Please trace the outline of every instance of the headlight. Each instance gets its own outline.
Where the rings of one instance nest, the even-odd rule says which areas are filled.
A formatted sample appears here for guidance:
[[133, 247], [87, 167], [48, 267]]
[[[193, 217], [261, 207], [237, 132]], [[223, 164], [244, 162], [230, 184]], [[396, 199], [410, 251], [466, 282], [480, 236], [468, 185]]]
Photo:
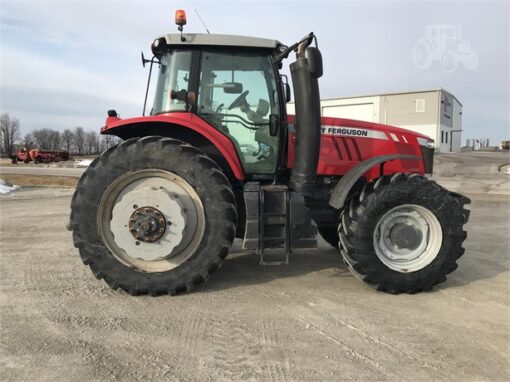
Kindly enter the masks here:
[[419, 145], [428, 147], [429, 148], [435, 148], [435, 144], [434, 140], [430, 139], [431, 138], [426, 138], [418, 137], [417, 140], [419, 144]]

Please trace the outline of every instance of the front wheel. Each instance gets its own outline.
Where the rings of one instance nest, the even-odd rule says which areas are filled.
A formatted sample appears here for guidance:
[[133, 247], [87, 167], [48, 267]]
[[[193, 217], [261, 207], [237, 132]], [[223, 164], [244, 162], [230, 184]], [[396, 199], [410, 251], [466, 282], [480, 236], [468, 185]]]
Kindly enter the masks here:
[[72, 201], [71, 227], [75, 246], [79, 248], [82, 261], [89, 266], [96, 277], [104, 280], [114, 289], [120, 288], [131, 294], [174, 294], [180, 291], [188, 291], [208, 279], [209, 275], [220, 267], [234, 239], [237, 217], [235, 198], [228, 180], [216, 163], [196, 148], [179, 141], [158, 137], [146, 137], [130, 139], [106, 151], [91, 164], [80, 180]]
[[343, 210], [339, 227], [340, 251], [351, 272], [361, 280], [382, 291], [396, 294], [401, 293], [414, 293], [429, 290], [435, 285], [446, 280], [446, 275], [457, 268], [457, 259], [465, 253], [462, 244], [466, 237], [466, 232], [462, 229], [469, 216], [469, 211], [464, 209], [464, 205], [470, 202], [468, 198], [448, 191], [434, 182], [418, 175], [396, 174], [392, 176], [384, 176], [366, 185], [360, 194], [352, 199], [348, 207]]

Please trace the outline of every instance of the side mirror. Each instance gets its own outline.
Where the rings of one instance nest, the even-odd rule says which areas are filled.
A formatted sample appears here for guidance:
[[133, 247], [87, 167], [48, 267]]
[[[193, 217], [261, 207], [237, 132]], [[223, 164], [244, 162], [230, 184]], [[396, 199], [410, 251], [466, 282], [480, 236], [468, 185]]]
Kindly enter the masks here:
[[287, 103], [291, 101], [291, 89], [289, 84], [288, 83], [284, 83], [284, 92], [285, 102]]
[[323, 67], [322, 56], [318, 48], [314, 47], [308, 47], [306, 50], [306, 57], [308, 61], [309, 69], [312, 76], [316, 78], [320, 78], [323, 74]]
[[287, 103], [291, 101], [291, 91], [287, 76], [283, 74], [281, 74], [280, 77], [281, 77], [282, 89], [284, 97], [285, 102]]
[[269, 117], [269, 132], [270, 136], [277, 136], [278, 134], [278, 126], [279, 128], [278, 121], [278, 115], [274, 114], [271, 114]]
[[241, 94], [243, 91], [243, 87], [242, 83], [234, 82], [230, 82], [228, 83], [222, 84], [223, 90], [224, 88], [224, 93], [231, 94]]

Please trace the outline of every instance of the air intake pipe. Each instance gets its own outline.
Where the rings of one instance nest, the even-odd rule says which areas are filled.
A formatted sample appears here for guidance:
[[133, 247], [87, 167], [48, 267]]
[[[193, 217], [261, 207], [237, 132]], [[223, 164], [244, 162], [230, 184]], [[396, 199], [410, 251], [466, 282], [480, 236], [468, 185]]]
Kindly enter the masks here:
[[314, 37], [311, 33], [310, 38], [301, 42], [297, 48], [296, 61], [290, 65], [291, 75], [293, 84], [295, 103], [295, 128], [296, 132], [295, 157], [289, 184], [290, 188], [305, 195], [311, 195], [314, 188], [320, 151], [321, 117], [320, 98], [318, 80], [322, 75], [322, 58], [318, 48], [308, 47]]

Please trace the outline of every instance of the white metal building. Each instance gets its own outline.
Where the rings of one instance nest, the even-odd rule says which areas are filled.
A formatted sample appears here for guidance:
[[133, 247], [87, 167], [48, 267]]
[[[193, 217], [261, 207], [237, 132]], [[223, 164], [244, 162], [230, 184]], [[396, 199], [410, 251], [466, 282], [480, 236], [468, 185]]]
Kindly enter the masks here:
[[[387, 124], [415, 131], [426, 135], [434, 139], [437, 149], [441, 152], [459, 152], [461, 145], [462, 123], [462, 105], [454, 95], [443, 89], [403, 92], [327, 99], [321, 100], [322, 115], [325, 116], [346, 118]], [[294, 113], [294, 104], [289, 102], [288, 109], [289, 115]]]

